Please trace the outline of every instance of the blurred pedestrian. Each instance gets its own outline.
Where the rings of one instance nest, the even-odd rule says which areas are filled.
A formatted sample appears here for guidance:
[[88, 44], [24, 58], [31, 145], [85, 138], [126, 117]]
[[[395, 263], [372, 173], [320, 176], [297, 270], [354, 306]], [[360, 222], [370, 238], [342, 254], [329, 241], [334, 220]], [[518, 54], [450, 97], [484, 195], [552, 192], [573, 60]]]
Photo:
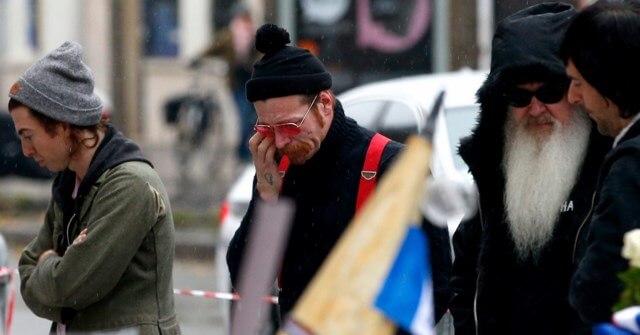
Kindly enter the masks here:
[[[233, 284], [238, 285], [238, 273], [247, 238], [251, 231], [256, 201], [277, 202], [281, 196], [295, 199], [296, 211], [278, 279], [281, 284], [279, 303], [282, 318], [287, 316], [355, 214], [361, 184], [367, 171], [363, 168], [368, 149], [374, 146], [380, 155], [379, 162], [372, 167], [378, 178], [386, 172], [403, 147], [400, 143], [389, 141], [358, 125], [353, 119], [346, 117], [342, 106], [331, 91], [332, 77], [318, 58], [305, 49], [286, 45], [291, 42], [287, 31], [273, 24], [266, 24], [257, 31], [256, 47], [266, 55], [255, 64], [252, 77], [247, 83], [247, 98], [254, 103], [258, 117], [255, 132], [249, 142], [256, 170], [252, 199], [247, 212], [228, 249], [227, 258]], [[424, 224], [429, 239], [437, 320], [445, 313], [448, 296], [447, 286], [451, 263], [450, 249], [447, 229]], [[287, 169], [282, 162], [291, 162]]]
[[82, 47], [74, 42], [67, 42], [34, 63], [10, 88], [9, 110], [22, 143], [22, 153], [57, 174], [52, 187], [52, 197], [39, 233], [24, 250], [19, 262], [22, 296], [27, 305], [36, 315], [53, 321], [51, 334], [181, 334], [174, 308], [172, 278], [174, 251], [174, 229], [169, 198], [161, 180], [138, 146], [109, 124], [102, 123], [103, 103], [94, 92], [94, 82], [92, 72], [82, 61]]
[[208, 48], [199, 55], [197, 59], [215, 56], [221, 57], [229, 66], [228, 79], [229, 84], [237, 110], [239, 118], [240, 138], [237, 149], [237, 156], [240, 161], [248, 163], [251, 159], [251, 154], [248, 147], [248, 141], [253, 133], [253, 126], [255, 122], [255, 110], [252, 103], [247, 100], [245, 92], [245, 84], [251, 78], [252, 65], [259, 58], [254, 45], [254, 38], [255, 28], [250, 10], [245, 4], [238, 2], [231, 7], [230, 14], [231, 19], [228, 25], [214, 34], [214, 39]]
[[610, 321], [613, 306], [620, 297], [623, 287], [618, 275], [629, 267], [628, 261], [622, 258], [623, 235], [629, 230], [640, 227], [640, 147], [640, 96], [638, 92], [640, 86], [635, 82], [640, 76], [640, 1], [599, 1], [578, 14], [569, 27], [562, 46], [563, 56], [567, 63], [567, 73], [570, 77], [569, 101], [583, 107], [586, 112], [596, 123], [600, 133], [615, 139], [613, 148], [604, 161], [598, 181], [590, 223], [582, 232], [588, 236], [586, 251], [578, 252], [580, 262], [577, 270], [571, 281], [570, 302], [586, 322], [593, 323]]
[[493, 39], [491, 71], [477, 94], [481, 109], [479, 120], [473, 134], [461, 141], [459, 152], [469, 167], [479, 189], [480, 209], [475, 218], [460, 224], [453, 238], [455, 256], [451, 284], [452, 298], [450, 309], [453, 314], [456, 334], [590, 334], [590, 330], [568, 305], [568, 288], [574, 265], [573, 252], [577, 244], [582, 243], [581, 227], [588, 216], [599, 167], [611, 142], [598, 134], [585, 114], [568, 102], [566, 95], [569, 83], [559, 51], [559, 46], [566, 28], [576, 11], [572, 6], [561, 3], [545, 3], [528, 7], [509, 16], [498, 23]]

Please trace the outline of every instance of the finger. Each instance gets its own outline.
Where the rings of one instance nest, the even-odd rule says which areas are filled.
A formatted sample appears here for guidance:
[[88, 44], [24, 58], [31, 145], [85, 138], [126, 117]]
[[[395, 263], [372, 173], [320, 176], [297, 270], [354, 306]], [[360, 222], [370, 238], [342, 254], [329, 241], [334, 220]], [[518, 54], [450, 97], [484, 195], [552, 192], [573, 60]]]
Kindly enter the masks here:
[[257, 156], [258, 160], [263, 163], [268, 164], [273, 160], [273, 150], [271, 150], [272, 154], [270, 157], [269, 154], [269, 149], [273, 147], [274, 149], [275, 147], [275, 143], [273, 138], [265, 137], [262, 142], [258, 145]]
[[256, 132], [251, 137], [248, 142], [249, 148], [255, 159], [255, 157], [257, 150], [258, 146], [262, 141], [264, 137], [262, 134]]
[[265, 162], [270, 165], [276, 165], [275, 156], [276, 151], [277, 149], [275, 145], [275, 144], [268, 147], [265, 154]]

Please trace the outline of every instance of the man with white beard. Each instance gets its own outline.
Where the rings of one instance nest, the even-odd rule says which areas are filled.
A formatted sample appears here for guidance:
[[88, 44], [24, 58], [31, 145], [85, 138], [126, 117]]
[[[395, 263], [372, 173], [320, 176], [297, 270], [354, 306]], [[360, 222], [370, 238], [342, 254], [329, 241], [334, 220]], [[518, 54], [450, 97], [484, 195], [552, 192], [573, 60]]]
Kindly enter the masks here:
[[[563, 205], [576, 182], [587, 148], [591, 124], [587, 116], [572, 106], [564, 99], [555, 104], [546, 105], [537, 100], [527, 107], [521, 108], [510, 107], [505, 128], [505, 152], [503, 166], [505, 177], [505, 194], [504, 198], [507, 221], [516, 249], [521, 260], [526, 261], [529, 257], [538, 258], [542, 250], [551, 238]], [[567, 115], [567, 123], [561, 122], [544, 109], [555, 110], [555, 114]], [[524, 116], [517, 122], [515, 116], [518, 112]], [[539, 108], [540, 114], [536, 116], [531, 115]], [[572, 205], [566, 204], [565, 211]]]
[[566, 95], [569, 83], [559, 52], [559, 46], [568, 23], [577, 12], [571, 5], [557, 3], [545, 3], [524, 9], [502, 20], [497, 26], [493, 41], [491, 72], [477, 94], [481, 109], [478, 123], [472, 135], [462, 140], [459, 150], [478, 186], [480, 209], [476, 217], [460, 225], [453, 238], [455, 258], [450, 286], [452, 294], [450, 310], [453, 315], [456, 334], [589, 334], [590, 331], [568, 304], [568, 291], [570, 279], [575, 267], [576, 250], [583, 250], [584, 234], [579, 234], [588, 216], [599, 167], [612, 142], [599, 135], [583, 112], [568, 102]]

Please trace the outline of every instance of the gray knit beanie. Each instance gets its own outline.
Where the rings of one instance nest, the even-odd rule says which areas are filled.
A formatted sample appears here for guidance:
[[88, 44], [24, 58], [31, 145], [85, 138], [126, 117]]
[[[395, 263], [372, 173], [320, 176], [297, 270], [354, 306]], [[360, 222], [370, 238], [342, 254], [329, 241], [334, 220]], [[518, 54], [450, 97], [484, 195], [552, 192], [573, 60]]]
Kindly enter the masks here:
[[66, 42], [59, 47], [34, 63], [18, 80], [11, 88], [9, 96], [37, 112], [56, 120], [78, 126], [86, 126], [98, 124], [101, 118], [102, 110], [102, 101], [94, 92], [94, 79], [91, 71], [82, 61], [82, 47], [76, 42]]

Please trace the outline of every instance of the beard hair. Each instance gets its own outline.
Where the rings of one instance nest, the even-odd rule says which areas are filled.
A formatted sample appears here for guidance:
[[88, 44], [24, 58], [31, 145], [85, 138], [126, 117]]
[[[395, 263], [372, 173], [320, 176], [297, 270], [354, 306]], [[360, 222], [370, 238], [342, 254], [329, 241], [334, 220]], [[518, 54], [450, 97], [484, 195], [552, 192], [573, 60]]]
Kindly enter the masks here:
[[307, 161], [307, 156], [312, 152], [312, 148], [310, 144], [302, 142], [303, 143], [291, 143], [282, 148], [277, 151], [282, 156], [288, 156], [292, 164], [300, 165]]
[[[576, 182], [587, 150], [591, 125], [586, 115], [576, 109], [571, 112], [571, 119], [568, 125], [563, 125], [546, 113], [536, 118], [525, 119], [517, 126], [511, 112], [505, 126], [505, 153], [502, 166], [505, 174], [505, 191], [504, 198], [506, 217], [519, 259], [523, 261], [531, 257], [537, 261], [542, 250], [551, 239], [563, 204], [568, 198], [572, 189]], [[553, 121], [554, 125], [551, 133], [545, 138], [541, 138], [527, 128], [526, 124], [534, 124], [540, 121]], [[545, 117], [547, 120], [534, 120]]]

